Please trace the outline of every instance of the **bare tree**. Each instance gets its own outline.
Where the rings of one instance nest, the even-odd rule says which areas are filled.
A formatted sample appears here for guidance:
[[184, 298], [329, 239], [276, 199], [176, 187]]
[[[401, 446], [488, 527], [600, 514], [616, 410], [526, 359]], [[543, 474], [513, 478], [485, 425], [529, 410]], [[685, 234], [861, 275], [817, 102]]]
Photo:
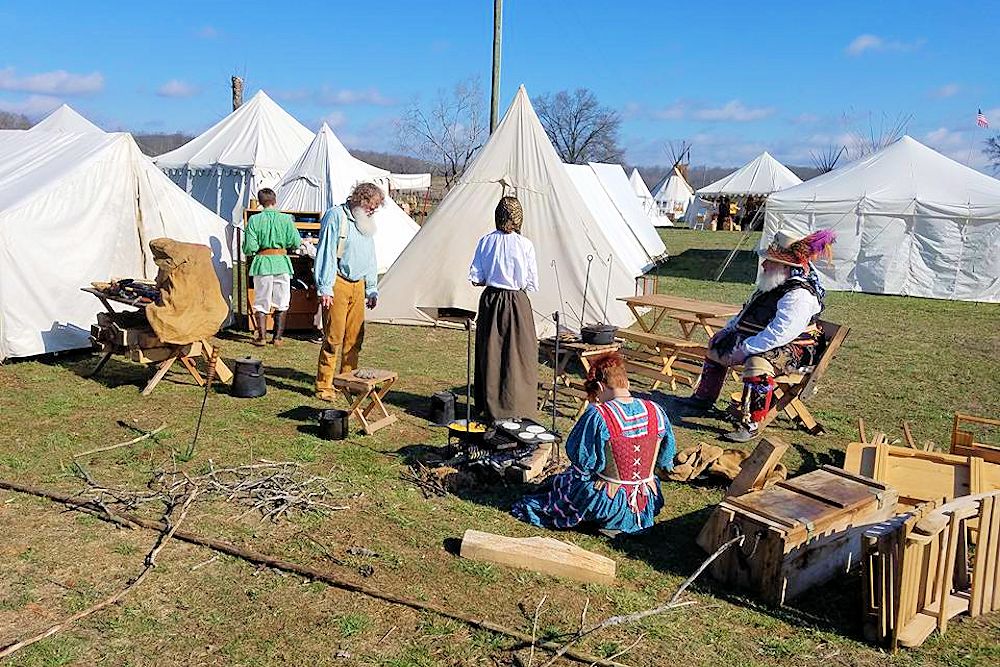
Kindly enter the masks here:
[[400, 149], [421, 159], [435, 163], [439, 174], [443, 176], [447, 188], [462, 174], [475, 154], [484, 143], [488, 135], [486, 106], [480, 79], [476, 77], [457, 83], [451, 91], [439, 90], [435, 98], [426, 106], [420, 104], [419, 100], [414, 100], [397, 124], [397, 143]]
[[811, 160], [815, 169], [820, 173], [828, 173], [834, 169], [843, 155], [847, 151], [847, 146], [836, 147], [832, 145], [818, 151], [810, 151]]
[[553, 95], [546, 94], [535, 98], [533, 103], [545, 130], [561, 159], [566, 163], [581, 164], [588, 162], [618, 162], [622, 160], [623, 152], [618, 145], [618, 134], [621, 121], [619, 115], [612, 109], [601, 106], [593, 92], [583, 87], [571, 92], [561, 91]]
[[16, 129], [21, 130], [30, 128], [32, 124], [28, 118], [22, 114], [15, 113], [4, 111], [0, 111], [0, 129]]
[[[897, 114], [894, 118], [883, 112], [877, 121], [870, 111], [867, 118], [867, 127], [859, 127], [852, 131], [852, 145], [848, 150], [853, 159], [858, 159], [876, 152], [902, 138], [906, 133], [908, 124], [912, 118], [912, 114]], [[847, 117], [845, 113], [845, 122]]]
[[991, 167], [995, 172], [1000, 171], [1000, 134], [996, 135], [996, 136], [989, 138], [985, 141], [985, 147], [982, 152], [987, 156]]

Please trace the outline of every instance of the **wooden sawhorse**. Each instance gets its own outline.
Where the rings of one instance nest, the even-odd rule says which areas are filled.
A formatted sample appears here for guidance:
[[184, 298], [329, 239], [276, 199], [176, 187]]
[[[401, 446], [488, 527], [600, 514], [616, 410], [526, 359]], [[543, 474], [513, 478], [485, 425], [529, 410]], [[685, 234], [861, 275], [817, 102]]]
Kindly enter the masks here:
[[398, 417], [389, 414], [382, 400], [398, 378], [398, 374], [390, 371], [378, 370], [374, 378], [363, 378], [356, 376], [357, 370], [334, 376], [333, 387], [339, 390], [351, 404], [349, 411], [362, 423], [362, 432], [369, 436], [377, 431], [396, 422]]

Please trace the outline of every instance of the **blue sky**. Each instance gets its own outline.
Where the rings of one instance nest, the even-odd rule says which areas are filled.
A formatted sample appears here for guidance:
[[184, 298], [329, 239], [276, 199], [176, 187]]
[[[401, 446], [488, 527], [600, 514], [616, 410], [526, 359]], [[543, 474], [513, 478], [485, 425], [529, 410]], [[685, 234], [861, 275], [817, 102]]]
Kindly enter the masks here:
[[[765, 149], [788, 164], [809, 165], [809, 151], [850, 142], [851, 131], [910, 114], [909, 134], [965, 163], [981, 166], [982, 129], [974, 136], [976, 111], [980, 107], [1000, 130], [1000, 87], [994, 69], [1000, 2], [716, 2], [710, 3], [505, 0], [502, 107], [523, 82], [531, 95], [585, 86], [623, 115], [622, 142], [631, 163], [665, 163], [667, 141], [690, 140], [693, 163], [735, 167]], [[394, 122], [409, 102], [478, 74], [488, 92], [491, 50], [492, 0], [444, 2], [209, 2], [25, 2], [0, 2], [5, 41], [0, 60], [0, 108], [36, 117], [65, 101], [107, 129], [200, 132], [225, 115], [229, 106], [229, 75], [245, 74], [249, 93], [262, 87], [308, 127], [327, 119], [348, 146], [394, 151]]]

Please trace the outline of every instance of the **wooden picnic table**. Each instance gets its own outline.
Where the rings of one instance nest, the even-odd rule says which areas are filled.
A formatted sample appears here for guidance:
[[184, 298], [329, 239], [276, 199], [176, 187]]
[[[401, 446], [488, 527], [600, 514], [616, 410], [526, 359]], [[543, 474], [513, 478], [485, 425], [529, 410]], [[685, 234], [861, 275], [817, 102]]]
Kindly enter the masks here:
[[[617, 299], [627, 304], [643, 331], [650, 333], [655, 332], [664, 319], [670, 318], [678, 321], [685, 337], [689, 341], [697, 327], [701, 326], [710, 338], [715, 333], [715, 329], [721, 327], [722, 321], [740, 313], [741, 306], [694, 299], [663, 294], [654, 294], [623, 297]], [[639, 313], [639, 308], [651, 308], [654, 312], [653, 320], [648, 326]]]
[[562, 388], [553, 387], [551, 381], [539, 380], [539, 387], [543, 392], [538, 408], [541, 412], [549, 401], [555, 399], [557, 389], [573, 398], [577, 407], [578, 417], [586, 406], [586, 395], [582, 388], [582, 380], [575, 381], [571, 379], [567, 370], [570, 363], [575, 359], [580, 362], [585, 377], [591, 368], [590, 358], [596, 356], [620, 350], [621, 343], [617, 341], [609, 344], [591, 344], [576, 340], [560, 339], [558, 358], [555, 349], [555, 336], [539, 340], [539, 348], [555, 366], [556, 381]]

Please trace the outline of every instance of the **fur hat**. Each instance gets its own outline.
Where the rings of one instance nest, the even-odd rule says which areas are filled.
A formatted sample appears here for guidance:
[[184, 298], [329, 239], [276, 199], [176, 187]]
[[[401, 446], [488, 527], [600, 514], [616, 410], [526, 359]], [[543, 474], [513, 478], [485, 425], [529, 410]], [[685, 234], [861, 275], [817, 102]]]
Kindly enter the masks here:
[[760, 253], [762, 259], [797, 268], [807, 268], [810, 262], [820, 256], [832, 259], [832, 245], [836, 240], [836, 233], [829, 229], [821, 229], [805, 237], [799, 236], [783, 230], [776, 232], [770, 245]]

